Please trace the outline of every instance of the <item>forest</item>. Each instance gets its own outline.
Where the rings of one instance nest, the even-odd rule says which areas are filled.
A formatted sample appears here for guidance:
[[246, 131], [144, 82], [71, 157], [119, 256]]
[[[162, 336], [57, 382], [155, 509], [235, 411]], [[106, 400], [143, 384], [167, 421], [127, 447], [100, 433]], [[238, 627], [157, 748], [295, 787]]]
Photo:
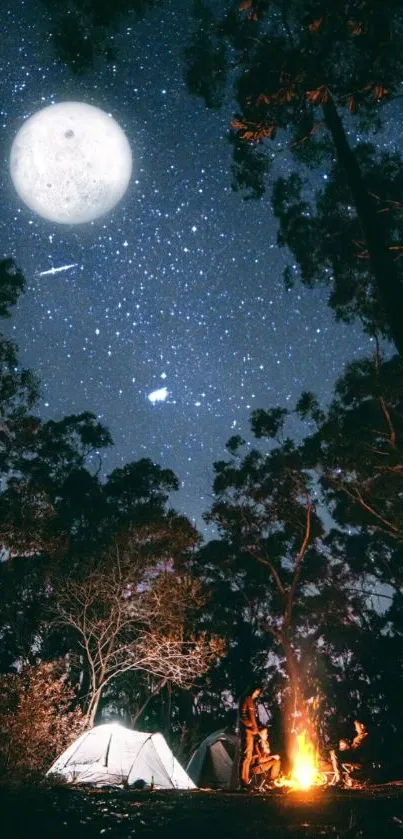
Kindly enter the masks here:
[[[335, 319], [363, 326], [373, 351], [348, 365], [336, 383], [331, 403], [323, 406], [315, 394], [303, 390], [295, 406], [263, 404], [250, 417], [252, 444], [235, 435], [226, 442], [227, 459], [214, 463], [213, 501], [204, 514], [213, 536], [205, 541], [186, 517], [174, 510], [180, 476], [145, 457], [104, 475], [101, 455], [114, 444], [109, 431], [91, 412], [45, 421], [39, 416], [40, 381], [20, 364], [18, 347], [3, 332], [0, 342], [0, 521], [2, 549], [0, 567], [0, 777], [40, 776], [77, 733], [101, 720], [117, 718], [142, 731], [161, 731], [183, 764], [207, 734], [236, 724], [238, 699], [250, 685], [260, 684], [275, 747], [281, 751], [298, 714], [315, 702], [317, 735], [324, 752], [359, 715], [376, 733], [384, 756], [400, 770], [403, 736], [401, 705], [403, 646], [403, 272], [402, 158], [398, 152], [380, 151], [372, 137], [387, 126], [388, 109], [399, 106], [403, 58], [403, 11], [401, 2], [366, 0], [240, 0], [218, 4], [196, 2], [184, 62], [189, 94], [202, 97], [208, 108], [220, 109], [230, 95], [235, 105], [227, 136], [233, 151], [232, 178], [240, 200], [259, 200], [278, 220], [278, 248], [287, 248], [299, 271], [285, 270], [285, 284], [326, 285]], [[93, 49], [111, 61], [106, 34], [132, 3], [71, 3], [80, 15], [65, 15], [65, 3], [51, 0], [59, 34], [54, 50], [77, 71], [91, 63]], [[6, 254], [0, 265], [0, 315], [5, 322], [17, 307], [26, 282], [17, 263]], [[278, 148], [276, 138], [292, 156], [295, 166], [288, 178], [268, 179]], [[325, 162], [331, 173], [321, 187], [315, 175]]]

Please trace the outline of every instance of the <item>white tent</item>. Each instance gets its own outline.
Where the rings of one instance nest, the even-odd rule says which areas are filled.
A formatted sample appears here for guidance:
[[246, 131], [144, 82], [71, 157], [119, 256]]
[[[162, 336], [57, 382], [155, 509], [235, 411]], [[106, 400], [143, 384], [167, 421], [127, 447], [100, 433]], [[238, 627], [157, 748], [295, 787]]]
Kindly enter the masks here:
[[237, 736], [224, 730], [219, 730], [206, 737], [191, 757], [186, 769], [192, 780], [200, 787], [205, 787], [227, 789], [236, 788], [238, 784], [237, 769], [239, 757], [239, 748]]
[[130, 730], [117, 723], [110, 723], [97, 726], [85, 732], [58, 758], [48, 771], [47, 775], [60, 775], [68, 782], [78, 784], [109, 785], [132, 785], [137, 781], [142, 781], [149, 785], [153, 784], [158, 789], [194, 789], [195, 785], [175, 758], [161, 733], [151, 734]]

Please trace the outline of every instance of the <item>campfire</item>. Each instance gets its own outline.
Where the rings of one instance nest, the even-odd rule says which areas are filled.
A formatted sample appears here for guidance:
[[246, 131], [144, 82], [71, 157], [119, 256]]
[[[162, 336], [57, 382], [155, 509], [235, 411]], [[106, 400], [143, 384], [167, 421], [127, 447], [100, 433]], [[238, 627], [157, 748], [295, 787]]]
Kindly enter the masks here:
[[316, 750], [313, 744], [308, 738], [307, 733], [304, 731], [297, 735], [297, 748], [293, 763], [291, 775], [291, 782], [296, 788], [303, 789], [308, 789], [316, 785], [323, 783], [323, 780], [319, 780], [318, 761]]
[[319, 770], [317, 750], [305, 730], [296, 735], [296, 742], [295, 751], [292, 761], [292, 768], [289, 776], [280, 776], [276, 781], [276, 786], [286, 786], [294, 790], [308, 790], [314, 787], [325, 785], [327, 781], [326, 775]]

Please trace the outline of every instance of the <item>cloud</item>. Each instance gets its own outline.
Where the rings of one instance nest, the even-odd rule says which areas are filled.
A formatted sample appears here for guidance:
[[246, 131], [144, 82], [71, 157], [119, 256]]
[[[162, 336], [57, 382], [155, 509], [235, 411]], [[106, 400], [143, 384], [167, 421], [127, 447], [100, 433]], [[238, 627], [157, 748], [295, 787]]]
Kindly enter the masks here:
[[148, 394], [148, 398], [151, 403], [154, 404], [157, 402], [161, 402], [165, 401], [168, 395], [168, 391], [167, 387], [164, 387], [153, 391]]

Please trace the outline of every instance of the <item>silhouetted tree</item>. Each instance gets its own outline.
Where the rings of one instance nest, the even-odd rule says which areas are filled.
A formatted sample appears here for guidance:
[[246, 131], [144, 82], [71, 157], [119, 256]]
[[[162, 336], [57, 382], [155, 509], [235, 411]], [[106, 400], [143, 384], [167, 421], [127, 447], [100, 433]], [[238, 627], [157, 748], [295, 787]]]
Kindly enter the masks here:
[[[255, 146], [259, 152], [255, 164], [271, 162], [270, 142], [282, 135], [299, 158], [301, 145], [312, 146], [312, 155], [304, 150], [301, 157], [308, 157], [311, 165], [320, 165], [330, 153], [342, 169], [360, 227], [360, 238], [367, 253], [374, 284], [396, 347], [403, 353], [403, 332], [399, 313], [403, 308], [403, 287], [400, 268], [394, 261], [384, 217], [377, 212], [377, 200], [371, 193], [343, 121], [344, 114], [357, 115], [362, 129], [379, 123], [380, 106], [399, 92], [402, 69], [402, 8], [392, 0], [380, 4], [365, 0], [314, 0], [269, 1], [262, 0], [228, 3], [227, 10], [211, 30], [211, 44], [218, 38], [228, 44], [228, 54], [238, 110], [232, 122], [232, 129], [235, 133], [236, 177], [243, 185], [248, 182], [257, 195], [262, 195], [265, 185], [264, 177], [258, 177], [250, 162]], [[194, 74], [188, 69], [187, 76], [193, 91], [200, 94], [206, 87], [206, 71], [202, 88], [195, 83]], [[246, 170], [242, 171], [242, 142], [245, 146]]]
[[[261, 633], [265, 633], [275, 641], [279, 658], [284, 660], [289, 690], [291, 713], [301, 712], [304, 690], [300, 667], [301, 615], [308, 609], [307, 602], [315, 593], [320, 580], [325, 583], [327, 575], [327, 562], [319, 547], [322, 536], [322, 527], [314, 507], [310, 477], [304, 469], [297, 449], [290, 439], [280, 440], [286, 412], [280, 409], [255, 412], [252, 424], [256, 435], [278, 443], [267, 455], [253, 449], [241, 459], [240, 452], [243, 442], [239, 437], [232, 438], [226, 446], [234, 459], [215, 464], [214, 490], [216, 499], [207, 518], [217, 525], [223, 544], [221, 550], [216, 549], [218, 569], [229, 575], [230, 580], [252, 578], [256, 587], [256, 565], [260, 570], [262, 590], [256, 604], [255, 620]], [[248, 590], [248, 584], [241, 584], [244, 595]]]
[[121, 20], [142, 17], [148, 9], [158, 5], [162, 0], [113, 0], [70, 0], [68, 5], [62, 0], [41, 0], [52, 21], [52, 32], [50, 36], [55, 52], [59, 59], [65, 62], [74, 73], [80, 74], [93, 67], [96, 59], [100, 57], [108, 61], [116, 61], [117, 53], [112, 40]]
[[[390, 336], [390, 331], [383, 308], [379, 306], [379, 298], [361, 229], [344, 169], [337, 161], [331, 167], [324, 186], [314, 193], [309, 188], [309, 177], [294, 172], [288, 177], [278, 179], [273, 188], [272, 198], [273, 210], [280, 223], [278, 243], [289, 248], [298, 264], [302, 281], [307, 286], [323, 283], [331, 288], [329, 303], [338, 319], [350, 322], [359, 317], [368, 333]], [[402, 185], [402, 161], [398, 154], [377, 153], [373, 145], [361, 143], [354, 152], [387, 235], [390, 254], [397, 260], [396, 269], [401, 273], [400, 257], [403, 246], [403, 218], [400, 200]], [[294, 282], [295, 274], [286, 268], [286, 281], [290, 287]]]
[[349, 551], [351, 560], [355, 557], [356, 568], [371, 574], [381, 583], [391, 585], [397, 592], [402, 590], [403, 500], [403, 372], [402, 363], [398, 355], [384, 361], [378, 351], [373, 358], [352, 363], [336, 386], [335, 398], [326, 412], [321, 411], [314, 396], [307, 393], [303, 394], [296, 408], [302, 418], [313, 420], [318, 429], [304, 443], [304, 461], [317, 470], [333, 520], [338, 524], [339, 530], [331, 537], [342, 552]]

